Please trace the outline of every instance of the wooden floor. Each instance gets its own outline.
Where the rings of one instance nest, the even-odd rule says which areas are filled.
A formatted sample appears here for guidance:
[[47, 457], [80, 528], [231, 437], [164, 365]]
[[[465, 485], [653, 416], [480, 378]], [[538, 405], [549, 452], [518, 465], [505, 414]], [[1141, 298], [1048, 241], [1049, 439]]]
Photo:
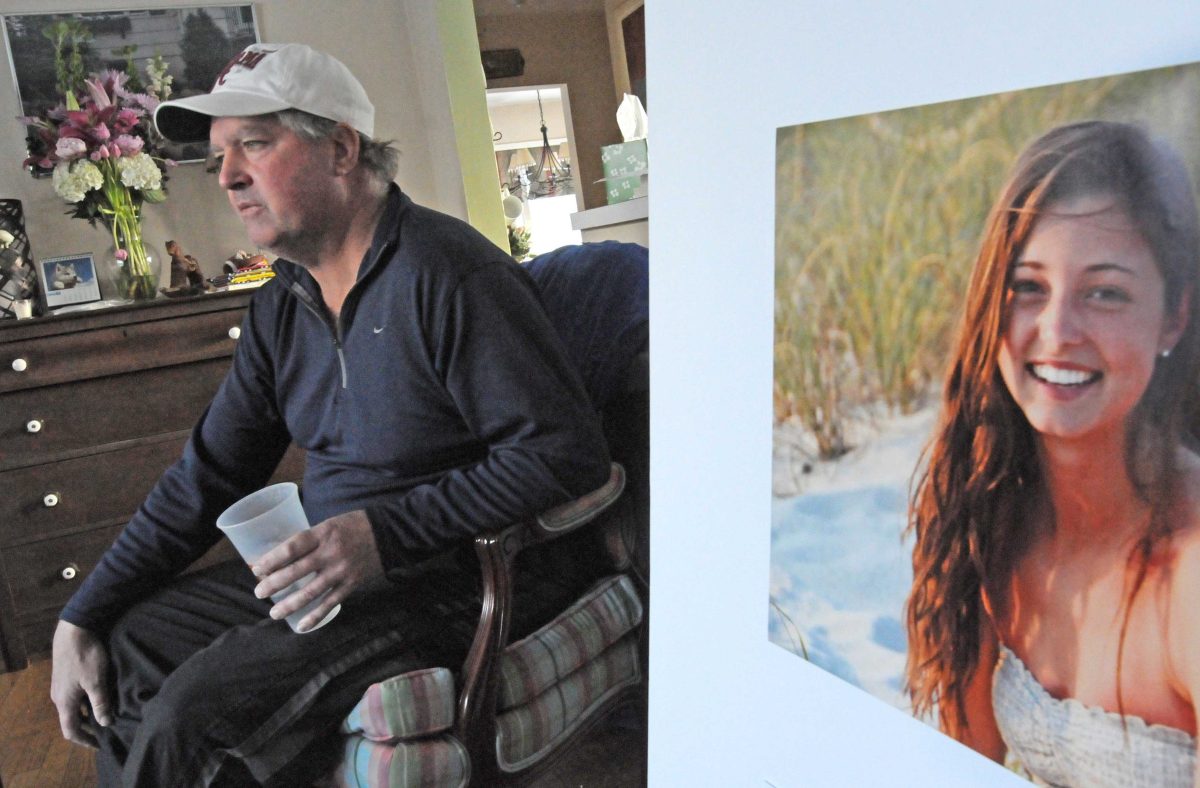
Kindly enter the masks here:
[[[0, 774], [4, 788], [86, 788], [97, 784], [92, 751], [69, 743], [61, 738], [55, 713], [49, 698], [49, 661], [41, 660], [22, 672], [0, 674]], [[644, 721], [627, 714], [600, 730], [553, 771], [538, 779], [532, 788], [639, 788], [646, 784], [646, 750]]]
[[52, 788], [56, 786], [92, 786], [97, 784], [91, 750], [65, 742], [58, 730], [57, 718], [49, 698], [49, 662], [42, 661], [21, 672], [0, 674], [0, 773], [5, 788]]

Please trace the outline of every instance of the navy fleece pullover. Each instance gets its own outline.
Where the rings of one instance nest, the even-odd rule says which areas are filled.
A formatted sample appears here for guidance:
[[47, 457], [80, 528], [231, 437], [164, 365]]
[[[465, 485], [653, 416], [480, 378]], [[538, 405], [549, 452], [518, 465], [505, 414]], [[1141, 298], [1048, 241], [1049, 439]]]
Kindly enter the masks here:
[[61, 618], [101, 634], [128, 606], [155, 590], [210, 548], [221, 536], [214, 523], [218, 514], [239, 498], [265, 484], [291, 441], [308, 452], [302, 499], [312, 524], [349, 510], [366, 510], [386, 570], [401, 569], [480, 531], [521, 519], [598, 487], [607, 478], [608, 456], [595, 412], [544, 311], [531, 279], [511, 258], [463, 222], [416, 205], [394, 187], [357, 280], [336, 321], [324, 307], [315, 281], [304, 269], [285, 261], [276, 262], [277, 277], [254, 294], [227, 379], [194, 429], [181, 459], [168, 469], [137, 513], [64, 609]]

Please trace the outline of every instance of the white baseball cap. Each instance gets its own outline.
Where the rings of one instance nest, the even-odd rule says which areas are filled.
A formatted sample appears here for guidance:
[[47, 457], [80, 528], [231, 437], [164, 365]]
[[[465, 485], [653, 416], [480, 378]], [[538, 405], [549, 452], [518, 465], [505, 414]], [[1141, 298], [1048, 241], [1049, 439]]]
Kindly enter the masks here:
[[331, 56], [301, 44], [254, 44], [247, 47], [221, 70], [210, 93], [162, 102], [154, 112], [154, 123], [163, 137], [176, 142], [207, 142], [212, 117], [242, 117], [296, 109], [346, 124], [369, 137], [374, 135], [374, 108], [361, 84], [343, 63]]

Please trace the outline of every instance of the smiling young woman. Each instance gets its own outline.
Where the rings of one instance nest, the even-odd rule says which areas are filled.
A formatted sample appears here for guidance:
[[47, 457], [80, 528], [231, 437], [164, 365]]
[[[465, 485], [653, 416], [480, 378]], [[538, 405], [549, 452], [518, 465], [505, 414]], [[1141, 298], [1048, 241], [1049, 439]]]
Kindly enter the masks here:
[[1184, 323], [1182, 302], [1169, 314], [1165, 307], [1164, 280], [1155, 263], [1154, 254], [1116, 195], [1096, 193], [1061, 200], [1045, 209], [1011, 268], [1006, 324], [997, 364], [1008, 391], [1042, 440], [1078, 441], [1090, 437], [1123, 445], [1123, 422], [1149, 384], [1158, 354], [1174, 347]]
[[988, 218], [944, 392], [940, 423], [915, 480], [909, 526], [915, 534], [914, 580], [906, 611], [909, 641], [907, 684], [917, 714], [936, 713], [942, 729], [998, 761], [1013, 753], [1033, 776], [1057, 785], [1193, 785], [1196, 780], [1196, 706], [1200, 691], [1200, 626], [1187, 611], [1200, 594], [1200, 460], [1193, 450], [1200, 431], [1199, 336], [1196, 308], [1200, 253], [1196, 206], [1185, 169], [1173, 152], [1132, 125], [1087, 121], [1051, 130], [1022, 153]]

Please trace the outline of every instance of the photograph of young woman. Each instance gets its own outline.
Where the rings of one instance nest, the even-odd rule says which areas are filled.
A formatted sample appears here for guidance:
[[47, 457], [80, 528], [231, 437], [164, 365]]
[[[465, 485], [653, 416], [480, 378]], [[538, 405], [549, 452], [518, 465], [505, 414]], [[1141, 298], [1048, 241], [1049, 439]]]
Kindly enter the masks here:
[[1067, 786], [1200, 786], [1196, 763], [1197, 704], [1200, 693], [1200, 560], [1200, 391], [1198, 387], [1200, 244], [1195, 198], [1183, 162], [1168, 146], [1132, 124], [1088, 120], [1061, 126], [1042, 135], [1020, 154], [987, 219], [944, 382], [937, 426], [913, 485], [909, 517], [913, 546], [913, 581], [905, 613], [907, 644], [906, 686], [915, 715], [935, 715], [940, 729], [997, 761], [1014, 758], [1039, 783]]

